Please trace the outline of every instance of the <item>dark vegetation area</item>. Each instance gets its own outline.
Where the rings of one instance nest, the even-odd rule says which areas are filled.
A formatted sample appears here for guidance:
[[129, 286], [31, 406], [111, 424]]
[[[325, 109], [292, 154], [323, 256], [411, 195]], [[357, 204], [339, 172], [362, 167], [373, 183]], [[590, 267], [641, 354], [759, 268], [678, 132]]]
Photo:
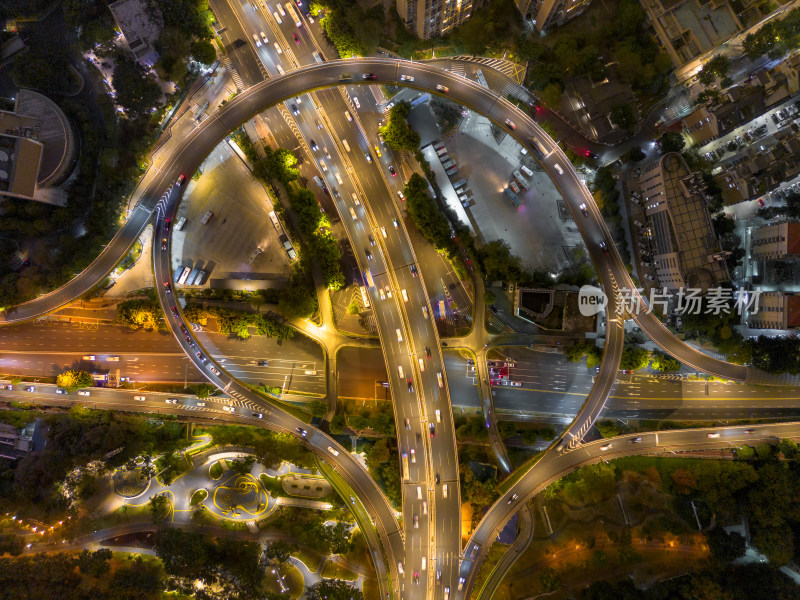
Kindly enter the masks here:
[[[62, 207], [10, 198], [3, 200], [4, 217], [0, 222], [0, 234], [16, 241], [31, 252], [30, 265], [20, 272], [6, 272], [0, 276], [0, 307], [11, 306], [62, 285], [94, 259], [119, 227], [123, 204], [144, 171], [146, 155], [155, 139], [166, 107], [176, 99], [170, 96], [162, 104], [162, 94], [152, 77], [113, 46], [113, 20], [106, 0], [67, 0], [63, 6], [63, 23], [57, 14], [42, 22], [41, 30], [23, 31], [35, 42], [14, 57], [14, 76], [19, 83], [39, 90], [56, 101], [72, 123], [80, 145], [79, 174], [69, 186], [67, 206]], [[206, 44], [211, 37], [210, 19], [207, 0], [153, 0], [164, 16], [165, 27], [157, 48], [162, 56], [155, 67], [160, 76], [177, 84], [179, 91], [190, 84], [194, 76], [186, 65], [193, 51], [207, 59], [209, 55]], [[115, 99], [107, 93], [99, 71], [80, 57], [79, 50], [93, 48], [98, 57], [114, 62], [114, 86], [118, 91]], [[67, 92], [76, 92], [77, 71], [82, 71], [86, 83], [79, 96], [63, 96]], [[125, 110], [124, 115], [117, 112], [115, 102]], [[50, 31], [56, 21], [57, 34]]]

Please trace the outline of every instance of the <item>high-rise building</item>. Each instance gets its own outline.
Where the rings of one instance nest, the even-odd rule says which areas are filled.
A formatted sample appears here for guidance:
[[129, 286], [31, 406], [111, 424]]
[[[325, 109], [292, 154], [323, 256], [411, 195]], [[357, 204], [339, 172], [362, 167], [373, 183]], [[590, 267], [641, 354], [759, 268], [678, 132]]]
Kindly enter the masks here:
[[475, 9], [482, 5], [483, 0], [397, 0], [396, 8], [405, 26], [419, 38], [426, 39], [442, 36], [447, 34], [467, 20]]
[[531, 20], [536, 29], [540, 31], [549, 27], [560, 25], [580, 14], [587, 8], [592, 0], [515, 0], [516, 6], [523, 16]]

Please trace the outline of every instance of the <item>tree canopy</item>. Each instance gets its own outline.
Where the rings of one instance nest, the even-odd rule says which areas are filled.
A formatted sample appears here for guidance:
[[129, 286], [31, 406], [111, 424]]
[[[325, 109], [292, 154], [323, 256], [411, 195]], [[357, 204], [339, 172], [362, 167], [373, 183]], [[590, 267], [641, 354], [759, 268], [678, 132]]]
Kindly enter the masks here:
[[71, 369], [58, 374], [56, 383], [60, 387], [68, 391], [73, 391], [81, 388], [93, 386], [93, 379], [91, 374], [83, 370]]
[[393, 149], [400, 151], [404, 150], [413, 152], [418, 149], [420, 142], [420, 136], [408, 125], [407, 118], [411, 108], [409, 102], [399, 102], [389, 111], [389, 120], [387, 124], [379, 129], [387, 145]]

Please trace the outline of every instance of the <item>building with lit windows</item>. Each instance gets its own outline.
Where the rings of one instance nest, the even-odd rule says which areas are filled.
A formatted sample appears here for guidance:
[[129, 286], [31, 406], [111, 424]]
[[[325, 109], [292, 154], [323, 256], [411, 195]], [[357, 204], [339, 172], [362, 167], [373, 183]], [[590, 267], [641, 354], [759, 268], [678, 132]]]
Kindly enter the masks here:
[[800, 223], [794, 222], [781, 222], [752, 229], [750, 248], [751, 247], [751, 260], [793, 260], [800, 259]]
[[702, 182], [691, 173], [683, 157], [678, 153], [667, 153], [644, 167], [639, 178], [640, 189], [646, 216], [652, 232], [652, 260], [659, 286], [673, 291], [683, 288], [708, 289], [728, 280], [728, 273], [723, 254], [719, 252], [713, 226], [702, 190]]
[[800, 295], [775, 291], [773, 292], [762, 292], [759, 296], [758, 311], [748, 315], [747, 326], [754, 329], [770, 329], [781, 330], [792, 329], [800, 327]]
[[532, 22], [538, 31], [554, 26], [560, 25], [582, 13], [590, 5], [591, 0], [515, 0], [516, 5], [521, 14]]
[[450, 33], [453, 29], [462, 24], [469, 18], [473, 11], [483, 5], [483, 0], [397, 0], [396, 9], [405, 26], [418, 37], [422, 39], [436, 38]]

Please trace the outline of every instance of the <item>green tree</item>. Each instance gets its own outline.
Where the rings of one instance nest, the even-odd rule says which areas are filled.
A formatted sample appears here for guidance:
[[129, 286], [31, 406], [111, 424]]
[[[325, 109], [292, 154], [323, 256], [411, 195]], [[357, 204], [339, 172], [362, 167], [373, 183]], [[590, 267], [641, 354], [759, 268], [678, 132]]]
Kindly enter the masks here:
[[539, 579], [540, 583], [546, 592], [553, 592], [561, 589], [562, 585], [559, 572], [555, 569], [550, 567], [546, 567], [539, 572]]
[[390, 110], [388, 124], [379, 129], [387, 145], [393, 149], [400, 151], [404, 150], [409, 151], [413, 151], [417, 150], [420, 144], [420, 136], [408, 125], [407, 118], [411, 108], [410, 104], [406, 102], [399, 102]]
[[113, 77], [113, 85], [116, 91], [116, 101], [126, 112], [131, 118], [135, 119], [148, 113], [157, 106], [161, 99], [162, 93], [153, 75], [148, 72], [144, 67], [123, 53], [116, 58]]
[[679, 371], [681, 367], [680, 363], [672, 357], [661, 352], [655, 351], [652, 355], [652, 359], [651, 366], [656, 370], [667, 373]]
[[356, 588], [352, 587], [345, 581], [334, 579], [323, 579], [307, 589], [306, 596], [307, 600], [363, 600], [362, 592]]
[[216, 60], [216, 50], [213, 44], [207, 40], [199, 40], [191, 43], [191, 53], [194, 59], [199, 62], [208, 65], [213, 64]]
[[110, 549], [106, 548], [101, 549], [93, 552], [84, 549], [78, 557], [78, 563], [81, 573], [87, 575], [94, 577], [100, 577], [110, 572], [110, 567], [109, 562], [112, 557], [112, 553]]
[[264, 552], [265, 556], [268, 560], [277, 562], [279, 565], [287, 562], [293, 553], [298, 552], [298, 546], [294, 543], [283, 540], [275, 540], [268, 543], [265, 547]]
[[649, 364], [649, 354], [647, 350], [631, 346], [626, 346], [623, 350], [620, 362], [620, 368], [624, 370], [636, 370], [644, 368]]
[[563, 88], [558, 82], [551, 82], [543, 90], [541, 94], [541, 98], [545, 105], [554, 110], [559, 110], [560, 108], [561, 99]]
[[613, 107], [610, 113], [609, 117], [611, 121], [622, 129], [629, 130], [635, 125], [635, 116], [633, 108], [627, 104], [620, 104]]
[[73, 369], [58, 374], [56, 382], [58, 386], [68, 391], [73, 391], [81, 388], [93, 386], [94, 382], [92, 375], [85, 371]]
[[621, 431], [614, 421], [610, 420], [602, 420], [597, 422], [595, 426], [600, 434], [604, 438], [611, 438], [620, 435]]
[[680, 132], [674, 132], [670, 131], [663, 134], [657, 142], [661, 150], [661, 152], [665, 154], [669, 152], [681, 152], [685, 146], [685, 139]]
[[744, 555], [746, 550], [746, 541], [738, 532], [726, 533], [721, 527], [717, 526], [706, 534], [710, 550], [715, 559], [723, 564], [729, 563]]
[[152, 496], [150, 500], [149, 505], [152, 516], [153, 522], [157, 523], [165, 519], [168, 514], [171, 502], [166, 495], [161, 494]]

